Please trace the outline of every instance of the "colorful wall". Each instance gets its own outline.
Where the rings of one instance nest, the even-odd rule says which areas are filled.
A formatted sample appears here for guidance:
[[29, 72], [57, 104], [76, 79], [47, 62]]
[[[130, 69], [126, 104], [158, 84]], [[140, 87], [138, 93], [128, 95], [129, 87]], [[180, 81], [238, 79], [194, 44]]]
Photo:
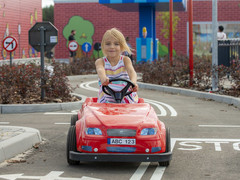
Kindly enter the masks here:
[[[69, 54], [67, 46], [67, 34], [70, 34], [70, 29], [65, 28], [70, 24], [74, 25], [70, 27], [77, 30], [76, 40], [80, 42], [80, 47], [87, 33], [92, 32], [87, 38], [91, 37], [89, 42], [93, 45], [97, 42], [100, 42], [104, 32], [109, 28], [116, 27], [122, 31], [124, 35], [130, 37], [130, 44], [136, 49], [136, 39], [139, 35], [139, 20], [138, 22], [139, 17], [138, 12], [120, 12], [103, 5], [99, 4], [97, 0], [85, 1], [75, 0], [74, 3], [66, 3], [70, 1], [58, 0], [54, 0], [55, 4], [54, 9], [54, 22], [59, 31], [59, 41], [55, 49], [55, 59], [61, 59], [68, 58]], [[227, 1], [218, 1], [218, 20], [220, 24], [235, 23], [239, 23], [238, 29], [240, 27], [240, 2], [233, 0]], [[175, 40], [173, 46], [177, 54], [188, 54], [188, 12], [177, 12], [180, 19], [178, 22], [176, 35], [174, 35]], [[193, 0], [193, 20], [195, 24], [205, 25], [203, 24], [211, 24], [212, 18], [212, 1], [197, 0]], [[161, 49], [167, 49], [168, 39], [165, 39], [160, 32], [163, 27], [163, 23], [158, 18], [156, 21], [156, 29], [157, 37], [164, 47]], [[70, 23], [71, 19], [78, 17], [81, 21], [74, 23]], [[88, 22], [89, 26], [89, 30], [80, 22], [83, 21]], [[81, 49], [79, 49], [78, 56], [82, 55]], [[156, 18], [159, 12], [156, 12]]]
[[[37, 22], [42, 21], [42, 5], [41, 0], [0, 0], [0, 34], [1, 44], [4, 38], [9, 35], [14, 36], [18, 41], [18, 46], [16, 50], [12, 53], [13, 55], [13, 59], [28, 58], [29, 58], [40, 55], [35, 51], [34, 51], [28, 43], [28, 30]], [[9, 53], [8, 53], [3, 49], [2, 44], [0, 47], [0, 60], [8, 59], [9, 61], [10, 57]]]

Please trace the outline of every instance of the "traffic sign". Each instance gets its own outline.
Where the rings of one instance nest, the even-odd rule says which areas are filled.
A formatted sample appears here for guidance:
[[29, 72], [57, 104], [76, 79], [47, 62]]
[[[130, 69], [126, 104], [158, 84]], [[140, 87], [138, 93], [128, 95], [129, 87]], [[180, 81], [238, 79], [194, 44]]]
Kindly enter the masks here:
[[58, 42], [58, 31], [56, 27], [50, 22], [37, 22], [29, 31], [29, 44], [35, 49], [39, 52], [41, 51], [41, 27], [44, 31], [44, 52], [46, 51], [50, 51]]
[[101, 50], [101, 43], [97, 42], [94, 44], [94, 50], [99, 51]]
[[16, 38], [15, 38], [11, 36], [7, 36], [3, 41], [3, 48], [8, 52], [12, 52], [16, 50], [18, 44]]
[[87, 53], [91, 50], [91, 44], [87, 42], [85, 42], [82, 46], [82, 50]]
[[69, 40], [68, 48], [69, 50], [74, 52], [75, 50], [76, 52], [79, 46], [78, 43], [74, 40], [70, 41]]

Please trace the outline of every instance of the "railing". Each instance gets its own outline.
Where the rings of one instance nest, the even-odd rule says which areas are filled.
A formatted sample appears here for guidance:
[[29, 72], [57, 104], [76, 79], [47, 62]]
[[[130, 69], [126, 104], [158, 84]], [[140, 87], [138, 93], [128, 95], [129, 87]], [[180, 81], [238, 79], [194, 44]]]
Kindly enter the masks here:
[[234, 39], [218, 40], [218, 65], [223, 65], [228, 67], [233, 63], [237, 61], [239, 61], [240, 49], [240, 38], [232, 38]]

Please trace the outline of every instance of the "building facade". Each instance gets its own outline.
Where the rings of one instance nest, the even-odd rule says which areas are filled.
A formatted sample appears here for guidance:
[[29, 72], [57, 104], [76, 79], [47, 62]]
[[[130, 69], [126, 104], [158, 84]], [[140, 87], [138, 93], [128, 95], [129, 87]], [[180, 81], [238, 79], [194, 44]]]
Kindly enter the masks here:
[[[84, 54], [81, 49], [81, 45], [85, 42], [89, 42], [93, 47], [95, 43], [100, 42], [105, 31], [110, 28], [115, 27], [121, 30], [125, 36], [129, 37], [129, 41], [133, 48], [136, 49], [136, 39], [139, 35], [139, 16], [138, 12], [129, 12], [119, 11], [98, 3], [98, 0], [54, 0], [54, 22], [59, 31], [59, 41], [55, 48], [55, 59], [66, 59], [69, 57], [69, 53], [67, 45], [68, 43], [68, 37], [72, 29], [75, 29], [77, 32], [75, 36], [76, 40], [80, 46], [77, 52], [77, 57], [80, 57]], [[212, 34], [212, 1], [206, 0], [193, 0], [193, 8], [194, 54], [200, 55], [204, 54], [206, 55], [210, 54]], [[240, 2], [235, 0], [222, 0], [218, 2], [218, 21], [219, 25], [223, 25], [228, 38], [240, 37]], [[186, 8], [186, 11], [175, 12], [178, 19], [176, 29], [176, 34], [174, 34], [174, 40], [173, 47], [177, 55], [188, 55], [188, 13]], [[168, 40], [161, 31], [164, 29], [164, 22], [160, 17], [168, 14], [158, 14], [161, 12], [156, 12], [156, 29], [157, 37], [159, 40], [159, 54], [163, 56], [167, 54]], [[89, 53], [90, 54], [97, 55], [93, 48]]]
[[[42, 22], [42, 6], [41, 0], [0, 0], [0, 32], [1, 44], [5, 37], [12, 36], [16, 38], [18, 42], [17, 48], [12, 54], [13, 59], [29, 58], [38, 56], [39, 54], [29, 45], [28, 40], [28, 31], [37, 21]], [[1, 45], [0, 48], [1, 55], [0, 56], [0, 60], [10, 59], [10, 53], [6, 52]]]

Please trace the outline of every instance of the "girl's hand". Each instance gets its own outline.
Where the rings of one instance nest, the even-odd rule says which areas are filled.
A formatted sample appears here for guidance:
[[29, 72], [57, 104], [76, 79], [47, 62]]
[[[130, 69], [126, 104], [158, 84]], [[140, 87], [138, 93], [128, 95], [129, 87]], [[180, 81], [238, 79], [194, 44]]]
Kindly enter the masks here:
[[135, 84], [134, 88], [132, 88], [133, 93], [134, 92], [137, 92], [138, 90], [138, 86], [135, 82], [134, 86]]
[[109, 79], [110, 78], [106, 77], [105, 78], [101, 80], [102, 85], [107, 86], [109, 83]]

